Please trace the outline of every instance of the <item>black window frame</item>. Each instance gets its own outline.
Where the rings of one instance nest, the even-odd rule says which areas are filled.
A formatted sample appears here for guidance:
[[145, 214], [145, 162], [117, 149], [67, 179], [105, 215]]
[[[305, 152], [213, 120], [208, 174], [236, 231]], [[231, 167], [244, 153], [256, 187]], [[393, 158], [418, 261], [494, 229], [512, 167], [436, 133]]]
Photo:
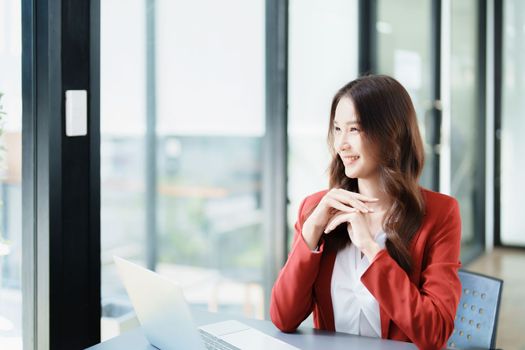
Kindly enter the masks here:
[[[22, 0], [22, 85], [23, 107], [22, 135], [23, 153], [22, 166], [23, 246], [23, 343], [25, 349], [80, 349], [99, 343], [100, 337], [100, 153], [99, 96], [99, 30], [100, 0]], [[65, 132], [65, 90], [86, 90], [88, 94], [88, 136], [66, 137]]]

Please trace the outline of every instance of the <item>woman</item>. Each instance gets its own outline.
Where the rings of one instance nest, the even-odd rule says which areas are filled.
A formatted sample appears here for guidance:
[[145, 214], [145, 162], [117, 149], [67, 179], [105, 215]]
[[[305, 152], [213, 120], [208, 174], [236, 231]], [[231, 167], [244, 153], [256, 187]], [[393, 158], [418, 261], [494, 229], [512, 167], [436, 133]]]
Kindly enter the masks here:
[[284, 332], [293, 332], [313, 310], [315, 328], [414, 342], [421, 349], [438, 349], [444, 346], [454, 327], [454, 319], [461, 292], [461, 285], [458, 277], [461, 227], [458, 203], [454, 198], [419, 187], [418, 182], [424, 164], [424, 150], [413, 105], [407, 92], [395, 79], [387, 76], [365, 76], [349, 83], [339, 90], [332, 101], [328, 138], [333, 158], [329, 169], [330, 189], [306, 197], [301, 204], [295, 230], [294, 242], [287, 262], [277, 278], [272, 293], [270, 312], [273, 323]]

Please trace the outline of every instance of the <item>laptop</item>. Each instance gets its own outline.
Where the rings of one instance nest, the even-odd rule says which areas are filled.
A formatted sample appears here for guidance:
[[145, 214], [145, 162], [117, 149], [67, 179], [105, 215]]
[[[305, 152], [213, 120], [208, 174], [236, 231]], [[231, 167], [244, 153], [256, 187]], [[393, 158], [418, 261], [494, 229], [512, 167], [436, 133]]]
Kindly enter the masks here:
[[152, 345], [162, 350], [185, 350], [226, 349], [297, 350], [297, 348], [235, 320], [214, 323], [197, 328], [193, 321], [189, 307], [183, 296], [182, 288], [176, 283], [154, 272], [119, 257], [114, 256], [118, 271], [130, 298], [146, 338]]

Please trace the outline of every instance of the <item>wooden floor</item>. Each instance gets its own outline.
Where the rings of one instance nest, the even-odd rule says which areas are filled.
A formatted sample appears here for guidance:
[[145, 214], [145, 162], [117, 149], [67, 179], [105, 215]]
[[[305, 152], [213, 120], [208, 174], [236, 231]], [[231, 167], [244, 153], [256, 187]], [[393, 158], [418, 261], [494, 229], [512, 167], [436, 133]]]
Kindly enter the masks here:
[[485, 254], [466, 266], [465, 269], [499, 278], [504, 281], [497, 335], [497, 347], [506, 350], [512, 349], [521, 350], [525, 350], [525, 250], [509, 249], [496, 248], [491, 254]]

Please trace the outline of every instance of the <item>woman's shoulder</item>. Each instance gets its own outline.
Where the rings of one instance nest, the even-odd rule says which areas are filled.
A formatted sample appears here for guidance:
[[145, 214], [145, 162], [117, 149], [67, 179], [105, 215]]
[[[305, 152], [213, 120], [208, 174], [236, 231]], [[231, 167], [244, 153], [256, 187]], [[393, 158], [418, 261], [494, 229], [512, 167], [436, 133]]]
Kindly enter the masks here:
[[425, 203], [425, 211], [427, 215], [445, 215], [460, 207], [459, 206], [458, 201], [453, 197], [445, 194], [433, 191], [422, 187], [421, 190], [423, 194]]
[[[439, 242], [447, 242], [456, 246], [459, 252], [459, 246], [461, 238], [461, 215], [458, 201], [454, 197], [444, 194], [426, 189], [421, 189], [425, 198], [425, 213], [422, 224], [420, 236], [426, 236], [428, 240], [422, 240], [428, 244], [433, 244]], [[451, 249], [450, 246], [445, 249]]]

